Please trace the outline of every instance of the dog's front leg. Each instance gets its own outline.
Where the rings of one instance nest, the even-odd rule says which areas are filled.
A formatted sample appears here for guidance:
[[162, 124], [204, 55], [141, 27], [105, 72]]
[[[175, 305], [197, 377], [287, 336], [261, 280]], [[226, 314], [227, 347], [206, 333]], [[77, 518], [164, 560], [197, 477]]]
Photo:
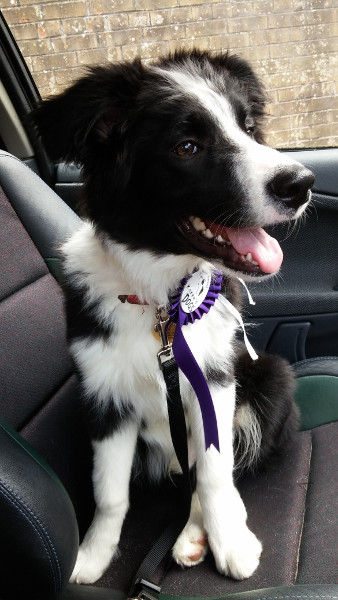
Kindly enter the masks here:
[[194, 405], [193, 431], [197, 456], [197, 489], [202, 509], [204, 526], [208, 536], [209, 544], [214, 556], [217, 568], [221, 573], [231, 576], [236, 579], [244, 579], [252, 575], [258, 565], [262, 547], [255, 535], [246, 526], [247, 514], [242, 500], [233, 482], [233, 468], [234, 464], [232, 434], [234, 409], [235, 405], [235, 384], [230, 384], [226, 388], [214, 387], [211, 390], [218, 423], [220, 452], [213, 446], [205, 451], [203, 427], [199, 407]]
[[93, 442], [94, 456], [93, 477], [94, 495], [96, 503], [96, 509], [93, 521], [84, 538], [79, 550], [77, 561], [70, 581], [78, 583], [93, 583], [99, 579], [109, 564], [117, 548], [124, 519], [129, 506], [129, 484], [137, 437], [138, 428], [135, 423], [129, 422], [126, 426], [103, 440]]
[[203, 518], [199, 499], [196, 491], [195, 490], [192, 496], [190, 516], [188, 521], [178, 538], [173, 548], [173, 557], [176, 562], [183, 567], [189, 567], [194, 566], [203, 561], [208, 549], [208, 545], [203, 523]]

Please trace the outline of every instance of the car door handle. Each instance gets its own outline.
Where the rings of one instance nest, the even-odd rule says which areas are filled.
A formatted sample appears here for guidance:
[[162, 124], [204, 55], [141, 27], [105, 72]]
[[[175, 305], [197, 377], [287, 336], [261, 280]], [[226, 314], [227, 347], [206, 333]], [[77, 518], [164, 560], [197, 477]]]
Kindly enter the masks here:
[[266, 351], [272, 354], [280, 354], [286, 358], [292, 363], [306, 359], [306, 341], [309, 330], [311, 326], [311, 322], [305, 321], [304, 322], [280, 323], [276, 328], [272, 334], [266, 348]]

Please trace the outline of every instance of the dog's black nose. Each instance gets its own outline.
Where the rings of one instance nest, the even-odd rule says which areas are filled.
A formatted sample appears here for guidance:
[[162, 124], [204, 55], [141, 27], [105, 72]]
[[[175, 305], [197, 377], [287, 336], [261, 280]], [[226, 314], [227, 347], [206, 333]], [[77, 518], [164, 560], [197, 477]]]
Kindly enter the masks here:
[[292, 167], [278, 171], [268, 185], [270, 194], [271, 192], [276, 200], [285, 204], [288, 208], [292, 208], [296, 210], [307, 201], [309, 191], [313, 186], [315, 178], [311, 171], [301, 166], [297, 167], [292, 166]]

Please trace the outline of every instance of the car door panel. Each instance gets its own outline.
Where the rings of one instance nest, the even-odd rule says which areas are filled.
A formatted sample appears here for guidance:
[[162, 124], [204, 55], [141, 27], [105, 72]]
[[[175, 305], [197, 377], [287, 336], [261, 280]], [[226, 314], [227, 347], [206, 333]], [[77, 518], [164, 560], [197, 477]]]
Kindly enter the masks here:
[[62, 162], [56, 165], [56, 177], [54, 189], [57, 194], [76, 212], [77, 210], [77, 203], [79, 195], [81, 191], [81, 167], [73, 163], [67, 164]]

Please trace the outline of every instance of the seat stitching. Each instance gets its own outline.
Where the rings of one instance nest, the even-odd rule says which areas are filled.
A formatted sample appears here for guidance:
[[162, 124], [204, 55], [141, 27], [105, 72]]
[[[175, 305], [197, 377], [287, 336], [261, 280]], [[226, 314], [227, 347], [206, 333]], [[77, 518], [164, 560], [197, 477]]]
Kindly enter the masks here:
[[334, 356], [322, 356], [320, 357], [314, 357], [302, 360], [292, 364], [293, 367], [300, 365], [305, 364], [312, 362], [321, 361], [328, 361], [326, 360], [337, 361], [338, 363], [338, 357]]
[[28, 283], [22, 287], [16, 290], [8, 295], [3, 297], [0, 301], [0, 305], [12, 298], [27, 288], [34, 285], [46, 277], [51, 277], [55, 282], [55, 280], [50, 272], [48, 271], [39, 277]]
[[313, 447], [312, 438], [312, 432], [310, 435], [310, 452], [308, 464], [307, 475], [307, 480], [304, 501], [302, 516], [301, 528], [299, 536], [297, 552], [296, 557], [296, 561], [294, 577], [294, 582], [295, 584], [298, 576], [299, 564], [301, 548], [305, 520], [306, 510], [307, 496], [309, 484], [311, 465]]
[[338, 596], [324, 595], [286, 595], [282, 594], [278, 596], [269, 596], [261, 597], [254, 600], [274, 600], [293, 599], [297, 598], [300, 599], [326, 599], [337, 600]]
[[25, 437], [24, 431], [39, 415], [48, 405], [49, 403], [53, 401], [55, 397], [71, 380], [76, 378], [76, 373], [73, 371], [69, 371], [65, 376], [65, 377], [56, 388], [52, 391], [50, 396], [44, 401], [44, 403], [39, 406], [34, 413], [27, 417], [27, 419], [24, 424], [20, 424], [18, 432]]
[[[23, 500], [19, 495], [15, 493], [13, 489], [9, 486], [4, 481], [0, 480], [0, 492], [8, 499], [11, 504], [13, 504], [30, 524], [39, 536], [44, 547], [47, 553], [53, 576], [55, 590], [59, 591], [57, 586], [56, 575], [51, 556], [51, 550], [54, 557], [57, 568], [58, 581], [61, 588], [61, 571], [56, 551], [45, 527], [34, 512]], [[46, 537], [50, 545], [50, 549], [48, 546], [36, 524], [36, 523], [40, 526]], [[22, 505], [28, 511], [29, 515], [22, 509]]]

